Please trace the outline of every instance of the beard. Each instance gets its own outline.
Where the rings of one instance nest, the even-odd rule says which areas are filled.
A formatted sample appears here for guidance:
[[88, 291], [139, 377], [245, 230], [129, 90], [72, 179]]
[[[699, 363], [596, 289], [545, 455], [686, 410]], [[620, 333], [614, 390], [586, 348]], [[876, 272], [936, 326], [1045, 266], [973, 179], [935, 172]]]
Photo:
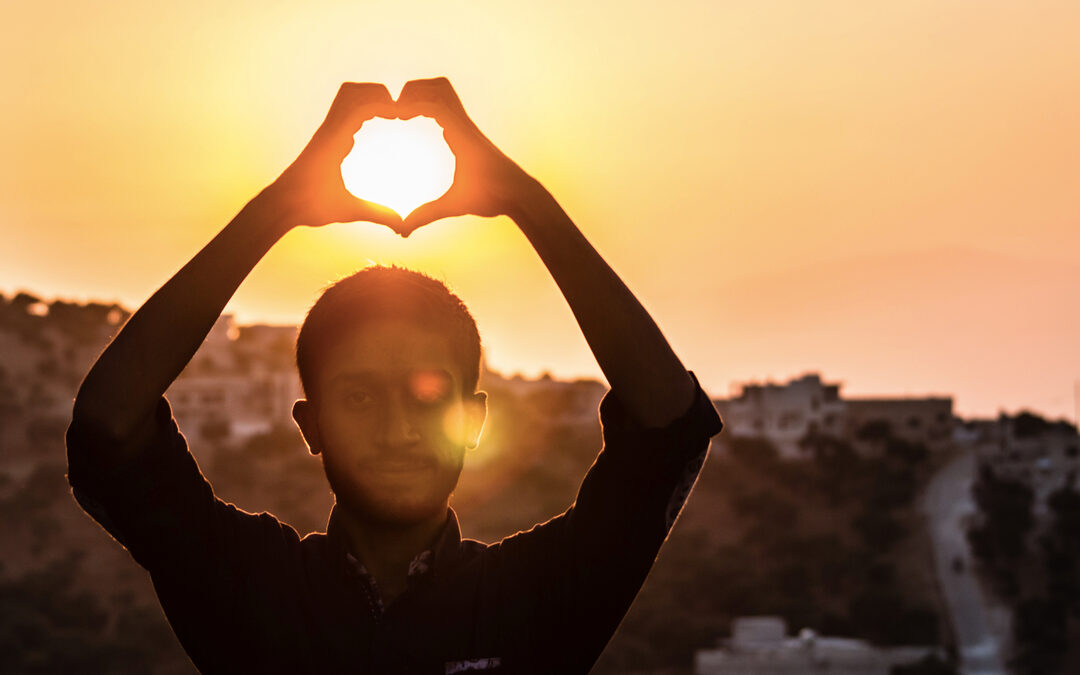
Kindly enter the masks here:
[[394, 528], [414, 525], [444, 515], [449, 498], [459, 481], [463, 460], [452, 466], [436, 465], [431, 471], [417, 472], [416, 476], [396, 477], [392, 480], [380, 481], [378, 473], [358, 476], [355, 466], [344, 471], [327, 458], [323, 452], [323, 468], [336, 501], [355, 515], [374, 525]]

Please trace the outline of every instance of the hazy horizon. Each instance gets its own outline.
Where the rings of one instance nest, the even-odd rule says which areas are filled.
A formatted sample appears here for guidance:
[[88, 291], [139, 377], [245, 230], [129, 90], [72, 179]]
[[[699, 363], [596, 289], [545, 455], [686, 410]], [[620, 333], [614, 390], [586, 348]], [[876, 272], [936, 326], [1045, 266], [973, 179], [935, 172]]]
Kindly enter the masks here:
[[[882, 373], [898, 365], [887, 356], [898, 348], [894, 340], [861, 350], [859, 356], [870, 364], [862, 372], [846, 371], [844, 361], [814, 363], [814, 347], [837, 334], [829, 328], [845, 305], [859, 304], [872, 288], [879, 313], [864, 310], [860, 325], [846, 325], [852, 341], [884, 333], [895, 313], [887, 303], [904, 290], [900, 273], [907, 273], [914, 259], [923, 263], [918, 273], [931, 277], [949, 269], [972, 282], [987, 285], [987, 294], [999, 291], [979, 278], [1007, 268], [1011, 282], [1021, 284], [1020, 294], [1035, 295], [1040, 288], [1067, 278], [1065, 292], [1080, 293], [1080, 265], [1067, 266], [1059, 261], [1025, 259], [972, 250], [944, 249], [934, 252], [899, 254], [836, 261], [837, 274], [824, 281], [806, 280], [807, 268], [749, 277], [731, 285], [731, 289], [756, 288], [755, 297], [765, 296], [790, 305], [774, 315], [764, 311], [746, 295], [733, 299], [726, 309], [732, 313], [731, 321], [756, 326], [750, 335], [786, 335], [799, 321], [807, 321], [801, 339], [809, 346], [793, 356], [790, 340], [780, 339], [775, 354], [786, 359], [790, 369], [752, 370], [754, 363], [717, 364], [705, 369], [693, 368], [709, 394], [715, 397], [729, 397], [738, 386], [750, 382], [785, 382], [807, 373], [819, 373], [825, 381], [842, 383], [842, 396], [953, 396], [956, 414], [965, 417], [995, 417], [1000, 411], [1014, 414], [1026, 409], [1054, 419], [1063, 418], [1076, 422], [1067, 373], [1057, 383], [1066, 390], [1058, 399], [1044, 398], [1050, 405], [1021, 400], [1017, 394], [1008, 402], [992, 400], [993, 393], [950, 388], [946, 377], [927, 377], [927, 386], [900, 390], [890, 389]], [[968, 315], [969, 333], [953, 332], [941, 349], [968, 352], [980, 331], [1003, 329], [993, 321], [1020, 322], [1010, 340], [1020, 345], [1032, 340], [1030, 333], [1045, 328], [1036, 321], [1056, 322], [1067, 321], [1073, 334], [1080, 332], [1080, 320], [1064, 311], [1061, 316], [1046, 311], [1056, 298], [1044, 298], [1043, 302], [1010, 309], [1010, 315], [973, 319]], [[485, 359], [491, 369], [502, 374], [538, 377], [546, 371], [558, 379], [591, 378], [604, 381], [597, 367], [572, 372], [541, 364], [527, 367], [493, 361], [483, 318], [478, 326], [485, 340]], [[256, 317], [241, 311], [226, 310], [239, 325], [300, 325], [306, 306], [293, 313]], [[93, 298], [69, 295], [42, 297], [50, 300], [117, 302], [132, 311], [140, 304], [115, 298]], [[932, 303], [924, 303], [920, 308], [929, 313], [956, 312], [949, 296]], [[835, 307], [816, 310], [802, 299], [815, 294], [828, 295]], [[879, 273], [861, 286], [846, 281], [865, 278], [867, 268]], [[1029, 368], [1033, 353], [1005, 368]], [[42, 296], [29, 288], [0, 289], [9, 298], [20, 291]], [[724, 370], [740, 374], [724, 380]], [[1045, 368], [1039, 381], [1051, 379]], [[1048, 369], [1055, 365], [1043, 357]], [[833, 286], [823, 290], [821, 283]]]

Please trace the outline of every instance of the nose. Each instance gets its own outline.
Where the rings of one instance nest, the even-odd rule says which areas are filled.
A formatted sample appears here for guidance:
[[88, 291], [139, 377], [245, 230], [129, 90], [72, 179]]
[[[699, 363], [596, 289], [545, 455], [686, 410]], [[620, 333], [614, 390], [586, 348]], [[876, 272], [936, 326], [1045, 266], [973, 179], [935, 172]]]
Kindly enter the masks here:
[[400, 394], [396, 394], [391, 397], [385, 409], [385, 416], [381, 422], [378, 437], [379, 442], [385, 447], [402, 447], [418, 442], [421, 437], [408, 404]]

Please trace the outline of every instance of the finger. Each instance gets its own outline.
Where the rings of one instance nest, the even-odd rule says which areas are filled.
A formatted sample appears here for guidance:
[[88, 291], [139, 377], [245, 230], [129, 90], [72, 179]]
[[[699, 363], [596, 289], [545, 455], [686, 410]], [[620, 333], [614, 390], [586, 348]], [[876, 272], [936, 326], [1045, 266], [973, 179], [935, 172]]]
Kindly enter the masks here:
[[456, 154], [467, 144], [483, 136], [473, 121], [469, 118], [450, 82], [443, 77], [432, 80], [414, 80], [405, 84], [396, 104], [398, 118], [411, 119], [417, 116], [429, 117], [442, 127], [444, 138], [451, 149]]
[[348, 126], [354, 126], [353, 132], [358, 129], [363, 122], [376, 116], [380, 117], [393, 118], [396, 114], [393, 100], [386, 86], [380, 83], [358, 83], [346, 82], [341, 85], [326, 119]]
[[410, 119], [419, 115], [431, 117], [441, 124], [445, 121], [449, 122], [453, 117], [455, 121], [469, 120], [460, 99], [447, 78], [441, 77], [432, 79], [412, 80], [404, 85], [395, 105], [397, 116], [402, 119]]
[[456, 208], [445, 198], [440, 198], [421, 205], [408, 214], [402, 223], [400, 232], [403, 237], [407, 237], [414, 231], [432, 222], [445, 218], [463, 215], [460, 210]]
[[348, 210], [347, 220], [342, 222], [367, 221], [387, 226], [400, 233], [402, 226], [402, 218], [397, 212], [385, 206], [362, 199], [353, 197], [351, 201], [351, 206]]
[[333, 150], [335, 154], [344, 158], [352, 148], [352, 138], [365, 122], [375, 117], [394, 118], [396, 114], [393, 100], [385, 85], [374, 83], [344, 83], [340, 88], [322, 124], [315, 134], [315, 139]]

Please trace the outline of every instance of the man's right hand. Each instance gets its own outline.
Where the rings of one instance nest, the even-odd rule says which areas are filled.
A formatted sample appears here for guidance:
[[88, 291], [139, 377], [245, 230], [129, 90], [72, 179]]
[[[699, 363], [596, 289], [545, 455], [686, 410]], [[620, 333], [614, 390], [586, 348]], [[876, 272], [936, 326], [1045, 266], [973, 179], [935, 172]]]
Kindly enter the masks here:
[[269, 211], [274, 213], [289, 225], [319, 226], [339, 222], [368, 221], [400, 229], [402, 217], [390, 208], [355, 197], [346, 190], [341, 174], [341, 163], [353, 148], [353, 137], [365, 122], [376, 117], [396, 118], [393, 100], [385, 85], [372, 83], [344, 83], [340, 88], [324, 121], [295, 161], [269, 186], [256, 199]]

